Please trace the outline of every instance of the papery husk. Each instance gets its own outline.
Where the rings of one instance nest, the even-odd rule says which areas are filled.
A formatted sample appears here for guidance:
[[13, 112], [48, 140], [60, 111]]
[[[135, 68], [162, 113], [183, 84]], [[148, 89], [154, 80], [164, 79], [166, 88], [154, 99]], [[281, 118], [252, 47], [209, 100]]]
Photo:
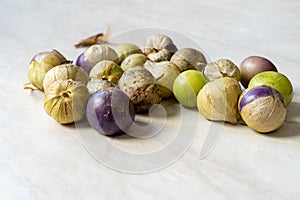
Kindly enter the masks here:
[[143, 54], [139, 53], [138, 54], [134, 54], [127, 56], [123, 61], [122, 60], [121, 67], [124, 71], [132, 67], [138, 66], [142, 66], [147, 60], [147, 57]]
[[147, 61], [144, 65], [144, 66], [154, 77], [157, 81], [156, 82], [161, 91], [161, 97], [164, 99], [171, 97], [173, 94], [172, 90], [173, 84], [175, 80], [180, 73], [180, 71], [178, 67], [174, 64], [168, 61], [159, 62], [159, 63], [154, 62], [150, 61]]
[[149, 110], [152, 105], [160, 103], [161, 99], [161, 92], [158, 86], [157, 86], [155, 78], [153, 76], [148, 70], [141, 66], [136, 66], [125, 71], [119, 80], [118, 84], [119, 88], [129, 96], [133, 103], [135, 108], [136, 113], [146, 112]]
[[45, 92], [44, 103], [44, 108], [47, 113], [55, 120], [59, 123], [64, 124], [69, 124], [81, 120], [84, 116], [86, 104], [89, 98], [89, 93], [86, 85], [80, 82], [71, 80], [58, 80], [51, 84]]
[[58, 80], [66, 80], [71, 79], [75, 81], [79, 81], [83, 83], [83, 84], [87, 84], [89, 77], [86, 71], [79, 67], [73, 64], [63, 64], [55, 67], [48, 71], [44, 79], [43, 84], [44, 90], [46, 91], [49, 86], [54, 82]]
[[151, 61], [159, 62], [164, 61], [168, 61], [171, 57], [173, 54], [174, 53], [166, 48], [168, 45], [172, 45], [173, 43], [172, 39], [165, 35], [161, 34], [156, 34], [158, 35], [153, 35], [147, 38], [145, 46], [144, 52]]
[[[43, 85], [43, 81], [46, 74], [49, 70], [58, 65], [68, 62], [66, 58], [59, 52], [56, 50], [51, 50], [53, 51], [46, 52], [42, 52], [33, 57], [31, 61], [30, 62], [28, 70], [28, 78], [31, 84], [37, 88], [38, 89], [43, 91], [44, 90]], [[27, 89], [31, 89], [33, 88], [25, 87], [23, 88]]]
[[183, 71], [191, 69], [195, 69], [201, 71], [202, 71], [205, 66], [207, 63], [207, 61], [203, 53], [198, 50], [191, 48], [184, 48], [179, 50], [171, 57], [170, 61], [175, 64], [179, 67], [181, 71]]
[[151, 53], [147, 55], [148, 59], [155, 62], [168, 61], [169, 61], [172, 55], [173, 54], [169, 51], [170, 50], [164, 49], [160, 50], [159, 52], [155, 53]]
[[88, 83], [87, 86], [87, 87], [89, 91], [90, 95], [94, 94], [95, 92], [101, 89], [107, 88], [109, 87], [113, 87], [117, 86], [113, 83], [107, 80], [101, 80], [97, 78], [91, 78]]
[[232, 124], [236, 124], [240, 117], [237, 106], [239, 97], [242, 92], [241, 88], [239, 84], [235, 79], [227, 77], [223, 77], [225, 78], [220, 78], [208, 83], [202, 88], [198, 94], [197, 99], [197, 106], [198, 110], [206, 119], [214, 121], [224, 121], [228, 122]]
[[[276, 98], [273, 96], [266, 96], [262, 97], [258, 97], [253, 101], [244, 106], [241, 111], [240, 109], [240, 114], [245, 123], [251, 128], [256, 131], [262, 133], [266, 133], [274, 131], [281, 127], [285, 120], [286, 119], [287, 111], [285, 104], [280, 98]], [[241, 100], [247, 92], [254, 88], [249, 88], [244, 91], [242, 95], [240, 96], [238, 104], [238, 108], [240, 108], [240, 104]]]
[[123, 43], [125, 44], [121, 44], [116, 47], [115, 50], [118, 56], [118, 62], [116, 63], [121, 63], [126, 57], [130, 55], [139, 53], [139, 54], [143, 53], [141, 49], [136, 45], [132, 43]]
[[103, 60], [96, 64], [91, 70], [89, 76], [91, 78], [95, 78], [102, 79], [110, 81], [114, 83], [117, 83], [123, 73], [123, 71], [115, 62], [107, 60]]
[[115, 50], [112, 48], [106, 45], [102, 45], [96, 44], [88, 48], [84, 53], [84, 59], [91, 63], [93, 65], [94, 65], [103, 60], [108, 60], [116, 62], [118, 62], [118, 56]]
[[230, 77], [236, 79], [238, 82], [240, 79], [240, 72], [238, 67], [231, 61], [227, 59], [219, 59], [219, 60], [212, 62], [206, 65], [203, 70], [203, 74], [207, 80], [208, 81], [212, 81], [219, 78], [226, 77]]

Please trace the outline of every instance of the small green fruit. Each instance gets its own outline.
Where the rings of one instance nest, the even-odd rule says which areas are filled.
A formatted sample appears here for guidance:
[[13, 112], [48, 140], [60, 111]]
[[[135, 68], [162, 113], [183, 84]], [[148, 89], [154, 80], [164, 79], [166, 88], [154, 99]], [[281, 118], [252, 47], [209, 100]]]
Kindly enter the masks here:
[[182, 72], [175, 80], [173, 86], [173, 93], [177, 100], [183, 105], [187, 107], [196, 107], [197, 103], [197, 96], [199, 92], [206, 83], [205, 79], [201, 72], [197, 70], [189, 70]]
[[286, 107], [287, 106], [291, 103], [293, 96], [293, 87], [289, 79], [284, 75], [278, 72], [270, 71], [267, 71], [259, 73], [252, 78], [249, 83], [248, 88], [252, 88], [252, 87], [264, 85], [275, 88], [283, 97], [286, 103]]

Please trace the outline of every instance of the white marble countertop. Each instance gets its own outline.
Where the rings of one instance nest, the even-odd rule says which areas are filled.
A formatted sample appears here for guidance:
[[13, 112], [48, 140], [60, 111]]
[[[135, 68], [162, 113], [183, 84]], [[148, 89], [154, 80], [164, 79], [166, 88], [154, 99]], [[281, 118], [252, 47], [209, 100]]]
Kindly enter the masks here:
[[[115, 0], [99, 1], [59, 0], [47, 1], [35, 0], [21, 1], [1, 0], [0, 13], [1, 30], [0, 69], [0, 193], [1, 199], [290, 199], [300, 199], [300, 84], [299, 80], [300, 46], [300, 1], [292, 0], [240, 1], [236, 0], [196, 1], [162, 1], [130, 0], [125, 1]], [[73, 45], [81, 39], [104, 30], [109, 23], [114, 35], [134, 29], [153, 27], [165, 29], [183, 34], [200, 45], [210, 59], [229, 58], [238, 64], [246, 57], [252, 55], [259, 55], [268, 57], [276, 64], [280, 72], [288, 76], [293, 84], [295, 93], [293, 101], [288, 109], [288, 116], [282, 128], [274, 133], [266, 135], [256, 133], [246, 126], [224, 124], [220, 130], [220, 137], [214, 141], [215, 146], [208, 156], [202, 158], [200, 153], [207, 134], [213, 125], [191, 109], [186, 111], [189, 115], [187, 121], [197, 119], [197, 126], [192, 128], [185, 124], [187, 132], [195, 131], [192, 143], [182, 156], [170, 165], [151, 173], [133, 174], [114, 170], [95, 159], [85, 148], [75, 126], [61, 126], [54, 121], [43, 111], [43, 93], [24, 91], [22, 85], [27, 82], [27, 71], [29, 61], [35, 53], [56, 48], [70, 59], [74, 59], [83, 49], [75, 49]], [[112, 147], [128, 148], [133, 151], [146, 153], [170, 141], [162, 141], [158, 144], [151, 140], [126, 140], [112, 140]], [[158, 156], [157, 161], [163, 160]]]

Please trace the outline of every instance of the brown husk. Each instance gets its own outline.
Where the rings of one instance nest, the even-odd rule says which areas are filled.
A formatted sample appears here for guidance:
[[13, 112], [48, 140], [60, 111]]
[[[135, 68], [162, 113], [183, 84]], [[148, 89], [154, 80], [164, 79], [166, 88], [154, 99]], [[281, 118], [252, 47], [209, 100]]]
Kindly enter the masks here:
[[78, 48], [83, 47], [87, 47], [91, 46], [95, 44], [102, 43], [107, 43], [109, 40], [111, 36], [111, 30], [110, 26], [107, 26], [107, 29], [105, 34], [101, 33], [99, 33], [95, 35], [89, 37], [80, 41], [79, 43], [75, 44], [75, 47]]

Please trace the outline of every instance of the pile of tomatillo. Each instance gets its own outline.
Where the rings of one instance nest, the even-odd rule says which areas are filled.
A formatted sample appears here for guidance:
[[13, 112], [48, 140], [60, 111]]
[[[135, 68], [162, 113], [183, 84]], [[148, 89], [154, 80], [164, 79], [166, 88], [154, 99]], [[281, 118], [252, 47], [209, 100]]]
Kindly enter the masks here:
[[173, 97], [185, 107], [196, 108], [202, 116], [211, 121], [223, 121], [235, 124], [242, 120], [251, 128], [258, 132], [264, 133], [271, 132], [280, 128], [286, 119], [287, 109], [292, 100], [293, 94], [293, 88], [289, 79], [278, 71], [274, 64], [266, 58], [258, 56], [251, 56], [243, 60], [238, 68], [230, 59], [221, 59], [208, 63], [203, 53], [197, 49], [191, 48], [178, 49], [169, 36], [158, 34], [147, 37], [143, 49], [133, 43], [127, 43], [112, 47], [108, 45], [95, 44], [89, 47], [76, 58], [75, 62], [68, 61], [61, 53], [56, 50], [39, 53], [33, 57], [29, 64], [28, 77], [30, 84], [26, 84], [24, 88], [33, 88], [44, 91], [44, 110], [56, 121], [61, 124], [69, 124], [81, 120], [86, 116], [89, 125], [100, 133], [109, 136], [118, 135], [127, 131], [135, 120], [135, 115], [139, 113], [147, 113], [151, 107]]

